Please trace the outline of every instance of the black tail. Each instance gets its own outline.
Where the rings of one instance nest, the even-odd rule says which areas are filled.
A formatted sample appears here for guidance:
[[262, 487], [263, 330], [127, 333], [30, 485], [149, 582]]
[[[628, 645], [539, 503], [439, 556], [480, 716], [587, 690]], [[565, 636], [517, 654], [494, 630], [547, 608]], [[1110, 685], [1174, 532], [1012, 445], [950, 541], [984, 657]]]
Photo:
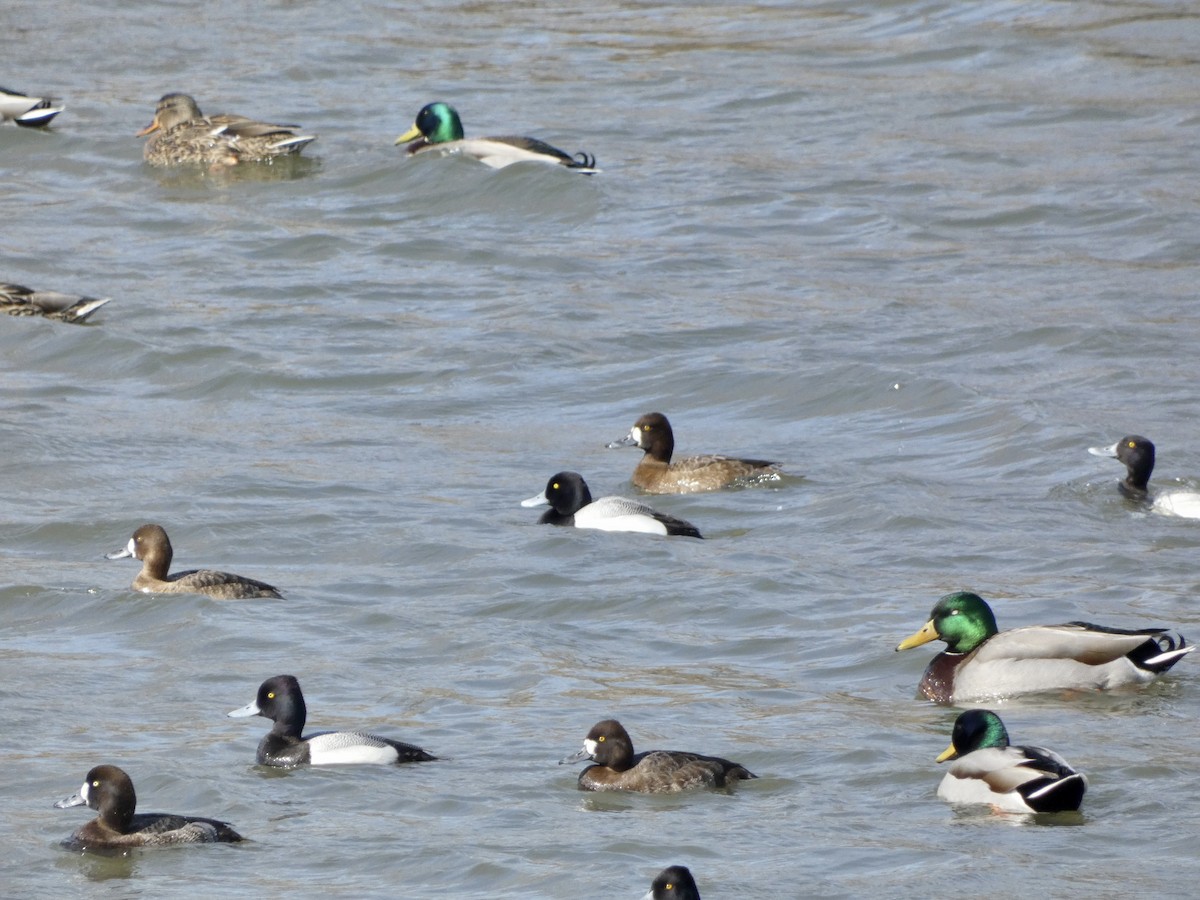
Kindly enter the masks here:
[[1170, 669], [1185, 655], [1193, 650], [1195, 646], [1187, 645], [1182, 635], [1178, 635], [1177, 641], [1168, 633], [1164, 632], [1148, 640], [1127, 656], [1139, 668], [1156, 674], [1160, 674]]
[[1021, 785], [1018, 789], [1027, 804], [1036, 812], [1053, 812], [1076, 811], [1080, 808], [1086, 789], [1086, 778], [1080, 773], [1075, 773], [1064, 778], [1054, 779], [1050, 778], [1031, 781]]

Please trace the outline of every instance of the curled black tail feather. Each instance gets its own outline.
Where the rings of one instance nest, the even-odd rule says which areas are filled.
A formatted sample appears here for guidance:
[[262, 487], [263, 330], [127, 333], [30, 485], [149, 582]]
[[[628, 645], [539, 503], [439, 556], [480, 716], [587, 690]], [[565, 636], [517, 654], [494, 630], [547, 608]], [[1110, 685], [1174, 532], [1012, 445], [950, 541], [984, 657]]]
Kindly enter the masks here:
[[595, 156], [593, 156], [581, 151], [575, 154], [573, 158], [574, 161], [567, 165], [571, 168], [595, 169]]
[[1158, 674], [1165, 672], [1171, 668], [1185, 655], [1193, 650], [1194, 646], [1188, 645], [1180, 633], [1177, 640], [1168, 633], [1164, 632], [1151, 638], [1127, 656], [1139, 668]]

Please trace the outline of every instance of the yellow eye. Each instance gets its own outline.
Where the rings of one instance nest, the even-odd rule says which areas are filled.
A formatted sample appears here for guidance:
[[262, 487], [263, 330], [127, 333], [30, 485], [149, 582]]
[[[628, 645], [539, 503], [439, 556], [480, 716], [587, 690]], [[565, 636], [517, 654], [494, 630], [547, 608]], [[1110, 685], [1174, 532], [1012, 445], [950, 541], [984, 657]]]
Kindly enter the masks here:
[[95, 779], [92, 783], [93, 788], [94, 787], [99, 787], [100, 783], [100, 781]]
[[598, 742], [601, 743], [605, 741], [605, 737], [604, 736], [600, 736], [598, 739]]
[[1132, 449], [1136, 446], [1135, 442], [1131, 441], [1127, 443], [1127, 446]]
[[274, 699], [275, 697], [275, 693], [270, 691], [267, 695], [268, 699]]
[[675, 887], [673, 883], [667, 883], [665, 886], [666, 890], [671, 890]]
[[560, 488], [560, 486], [558, 483], [554, 483], [551, 488], [556, 490]]

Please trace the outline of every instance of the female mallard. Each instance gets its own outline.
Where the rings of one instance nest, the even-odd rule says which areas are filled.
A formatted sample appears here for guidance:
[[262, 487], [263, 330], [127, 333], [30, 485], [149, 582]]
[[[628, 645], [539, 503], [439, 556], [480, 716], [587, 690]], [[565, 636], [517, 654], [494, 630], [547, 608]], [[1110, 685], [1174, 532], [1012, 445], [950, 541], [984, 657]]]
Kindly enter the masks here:
[[715, 455], [690, 456], [671, 461], [674, 445], [673, 431], [667, 418], [658, 411], [642, 415], [634, 424], [629, 434], [605, 445], [610, 449], [627, 446], [635, 446], [645, 451], [632, 476], [633, 485], [648, 493], [690, 493], [720, 489], [742, 481], [779, 479], [780, 471], [774, 462], [758, 459], [746, 459]]
[[928, 664], [918, 691], [933, 701], [958, 703], [1047, 690], [1097, 690], [1148, 682], [1171, 667], [1192, 649], [1179, 634], [1178, 640], [1162, 627], [1131, 630], [1108, 628], [1079, 621], [1049, 626], [1026, 626], [999, 633], [993, 612], [984, 600], [972, 593], [960, 592], [943, 596], [934, 607], [927, 625], [895, 647], [903, 651], [939, 638], [949, 646]]
[[112, 298], [96, 298], [49, 291], [37, 291], [21, 285], [0, 282], [0, 310], [15, 316], [31, 316], [35, 315], [70, 323], [81, 323]]
[[1128, 435], [1109, 447], [1089, 447], [1089, 453], [1098, 456], [1116, 458], [1126, 466], [1127, 472], [1126, 478], [1119, 483], [1119, 489], [1124, 496], [1137, 502], [1147, 504], [1152, 511], [1164, 514], [1187, 518], [1200, 518], [1200, 493], [1185, 491], [1175, 491], [1156, 494], [1152, 498], [1148, 491], [1148, 483], [1155, 464], [1155, 446], [1149, 439], [1138, 435]]
[[189, 165], [235, 165], [241, 162], [271, 161], [276, 157], [299, 153], [303, 147], [315, 140], [315, 135], [300, 135], [294, 130], [300, 126], [263, 123], [238, 115], [203, 116], [192, 96], [180, 93], [167, 93], [158, 101], [153, 122], [137, 133], [138, 137], [157, 132], [144, 146], [145, 162], [158, 166]]
[[34, 96], [0, 87], [0, 121], [13, 121], [19, 125], [27, 127], [41, 127], [49, 124], [52, 119], [64, 110], [65, 106], [55, 106], [55, 98]]
[[954, 760], [937, 791], [938, 797], [953, 803], [988, 804], [1005, 812], [1038, 813], [1078, 811], [1086, 790], [1087, 780], [1054, 752], [1035, 746], [1011, 746], [1005, 726], [996, 714], [988, 710], [975, 709], [960, 713], [954, 724], [951, 745], [936, 758], [938, 763]]
[[465, 139], [460, 117], [454, 108], [443, 102], [433, 102], [420, 109], [412, 129], [396, 139], [395, 145], [411, 142], [406, 149], [409, 156], [432, 150], [444, 155], [460, 153], [478, 160], [493, 168], [499, 169], [518, 162], [533, 161], [560, 165], [585, 174], [595, 174], [595, 158], [582, 152], [572, 156], [538, 139], [515, 136], [503, 136], [474, 139]]

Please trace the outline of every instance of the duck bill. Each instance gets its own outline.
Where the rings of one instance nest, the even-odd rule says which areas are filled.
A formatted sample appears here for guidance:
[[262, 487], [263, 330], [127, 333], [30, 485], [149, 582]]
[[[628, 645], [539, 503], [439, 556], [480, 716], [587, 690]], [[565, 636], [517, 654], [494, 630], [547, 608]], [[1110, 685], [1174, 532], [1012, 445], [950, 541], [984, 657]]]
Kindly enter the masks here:
[[241, 718], [242, 717], [248, 717], [261, 714], [261, 711], [253, 701], [251, 703], [243, 707], [234, 710], [227, 713], [227, 717]]
[[530, 508], [541, 506], [549, 504], [544, 492], [540, 494], [522, 501], [520, 505], [523, 507]]
[[638, 446], [638, 441], [631, 433], [619, 439], [613, 441], [606, 444], [606, 449], [611, 449], [629, 446]]
[[151, 123], [136, 133], [136, 136], [141, 137], [145, 136], [159, 129], [160, 127], [157, 115]]
[[953, 743], [952, 743], [935, 759], [938, 764], [955, 758], [959, 755]]
[[573, 754], [560, 760], [559, 765], [575, 763], [587, 759], [592, 759], [591, 754], [585, 745], [580, 750]]
[[126, 558], [134, 556], [132, 552], [127, 546], [112, 552], [105, 554], [105, 558], [111, 560]]
[[900, 651], [910, 649], [940, 638], [934, 624], [933, 620], [930, 620], [917, 632], [900, 642], [896, 647], [896, 651]]
[[1089, 453], [1096, 456], [1110, 458], [1117, 458], [1118, 442], [1110, 446], [1106, 447], [1091, 447], [1087, 449]]
[[420, 131], [415, 124], [412, 128], [397, 138], [394, 143], [396, 145], [405, 144], [411, 141], [414, 141], [422, 136]]
[[53, 807], [63, 809], [86, 805], [87, 801], [80, 792], [58, 801], [53, 804]]

